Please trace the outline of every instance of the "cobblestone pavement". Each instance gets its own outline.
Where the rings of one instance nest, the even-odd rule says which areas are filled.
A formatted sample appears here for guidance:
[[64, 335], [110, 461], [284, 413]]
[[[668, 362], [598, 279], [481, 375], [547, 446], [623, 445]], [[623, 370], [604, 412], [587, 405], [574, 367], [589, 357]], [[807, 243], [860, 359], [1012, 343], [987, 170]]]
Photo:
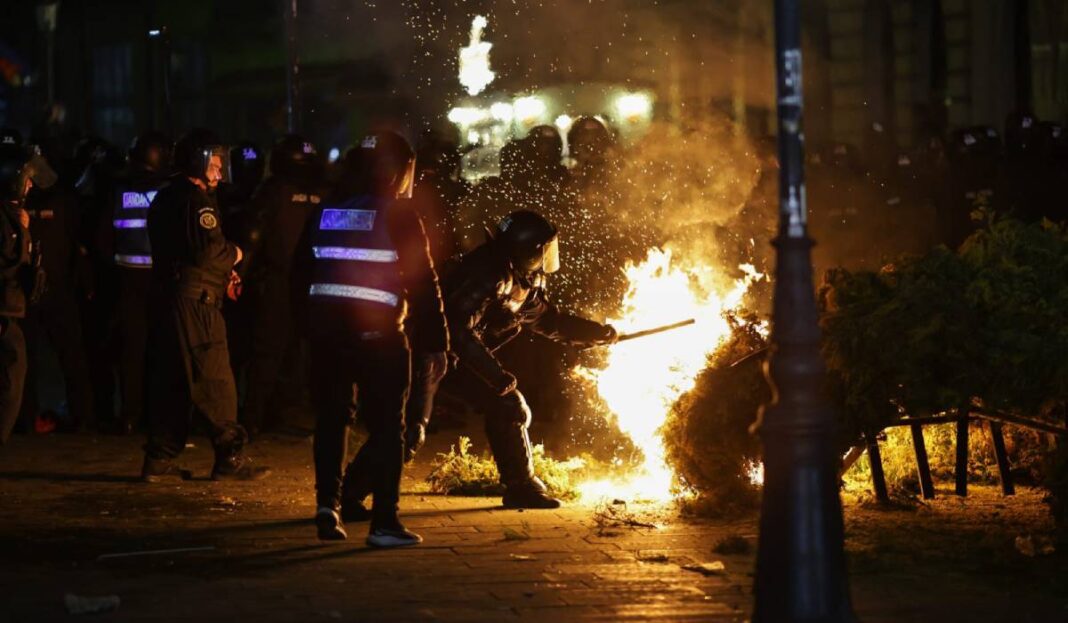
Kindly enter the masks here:
[[[215, 483], [206, 479], [212, 455], [201, 439], [182, 456], [183, 466], [194, 471], [194, 480], [147, 486], [135, 480], [140, 464], [140, 439], [84, 436], [17, 437], [0, 452], [0, 621], [73, 620], [63, 606], [64, 593], [88, 596], [119, 595], [118, 610], [90, 618], [97, 621], [552, 621], [744, 621], [750, 608], [755, 524], [751, 520], [715, 523], [687, 521], [667, 511], [652, 516], [659, 528], [599, 525], [594, 507], [577, 505], [553, 512], [501, 510], [497, 499], [444, 497], [420, 491], [429, 465], [417, 465], [405, 478], [402, 506], [404, 523], [424, 536], [425, 545], [407, 550], [373, 551], [363, 546], [364, 526], [350, 526], [350, 540], [341, 544], [319, 544], [312, 525], [311, 452], [309, 439], [271, 437], [252, 445], [252, 454], [275, 467], [275, 476], [263, 483]], [[857, 609], [865, 621], [1067, 621], [1068, 598], [970, 568], [955, 574], [932, 568], [867, 565], [852, 578]], [[716, 554], [717, 545], [728, 537], [742, 537], [751, 545], [746, 553]], [[721, 560], [726, 571], [706, 575], [694, 566]], [[192, 551], [121, 557], [107, 555], [197, 547]]]

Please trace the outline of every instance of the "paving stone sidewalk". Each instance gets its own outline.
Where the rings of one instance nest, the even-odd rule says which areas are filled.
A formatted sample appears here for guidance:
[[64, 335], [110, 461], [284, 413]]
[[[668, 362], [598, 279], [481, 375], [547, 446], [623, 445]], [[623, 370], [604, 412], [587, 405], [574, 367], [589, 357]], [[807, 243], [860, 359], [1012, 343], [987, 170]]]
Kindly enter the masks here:
[[[122, 602], [116, 611], [92, 617], [93, 621], [552, 621], [744, 621], [751, 606], [753, 552], [717, 554], [717, 545], [727, 537], [741, 537], [755, 546], [755, 522], [694, 522], [666, 511], [641, 516], [658, 523], [658, 528], [602, 525], [596, 508], [577, 504], [555, 512], [501, 510], [498, 499], [445, 497], [426, 493], [421, 482], [430, 466], [421, 462], [405, 476], [402, 506], [404, 523], [424, 536], [425, 545], [407, 550], [373, 551], [363, 545], [366, 526], [349, 526], [350, 541], [326, 545], [317, 542], [312, 524], [311, 451], [308, 439], [272, 437], [253, 444], [252, 453], [277, 470], [265, 483], [215, 483], [205, 479], [211, 464], [210, 450], [200, 440], [182, 456], [184, 466], [194, 471], [194, 480], [152, 486], [136, 482], [141, 439], [81, 436], [45, 437], [18, 437], [0, 452], [0, 595], [0, 621], [65, 621], [64, 593], [86, 596], [118, 595]], [[1006, 618], [1020, 614], [1008, 604], [1017, 597], [919, 569], [896, 575], [890, 572], [860, 574], [853, 579], [857, 608], [866, 621], [1038, 621], [1062, 619]], [[1068, 614], [1061, 602], [1042, 603], [1035, 616]], [[113, 555], [187, 548], [191, 551], [122, 557]], [[700, 565], [722, 561], [724, 572], [707, 572]]]

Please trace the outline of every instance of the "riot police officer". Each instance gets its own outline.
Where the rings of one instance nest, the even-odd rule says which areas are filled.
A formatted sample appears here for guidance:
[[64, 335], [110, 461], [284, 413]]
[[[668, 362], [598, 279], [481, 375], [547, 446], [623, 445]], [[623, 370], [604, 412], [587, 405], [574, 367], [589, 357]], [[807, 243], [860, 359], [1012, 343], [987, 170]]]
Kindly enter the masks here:
[[296, 403], [301, 397], [291, 390], [287, 397], [285, 390], [302, 387], [302, 369], [298, 335], [294, 329], [289, 306], [293, 257], [310, 213], [320, 206], [324, 163], [315, 146], [301, 135], [286, 135], [275, 144], [269, 156], [269, 176], [255, 194], [245, 216], [249, 222], [248, 241], [243, 293], [250, 323], [250, 355], [247, 374], [248, 388], [241, 421], [253, 437], [260, 429], [271, 425], [269, 409], [281, 402]]
[[149, 237], [152, 248], [152, 299], [150, 304], [151, 338], [150, 429], [141, 479], [151, 482], [180, 473], [174, 461], [184, 448], [194, 413], [206, 422], [215, 452], [212, 479], [257, 479], [268, 473], [267, 468], [253, 466], [242, 450], [247, 434], [236, 421], [236, 388], [228, 356], [226, 328], [220, 309], [232, 281], [233, 267], [242, 260], [242, 251], [222, 235], [214, 190], [225, 173], [226, 150], [209, 130], [192, 129], [175, 146], [175, 163], [178, 171], [153, 199], [147, 215]]
[[[30, 232], [34, 245], [34, 258], [46, 276], [47, 285], [36, 300], [31, 300], [22, 326], [29, 352], [34, 352], [46, 342], [55, 353], [63, 378], [70, 425], [85, 429], [95, 423], [93, 391], [83, 337], [76, 292], [85, 290], [88, 279], [88, 260], [79, 242], [79, 214], [77, 197], [70, 186], [58, 183], [48, 184], [35, 180], [33, 189], [26, 198], [26, 209], [30, 216]], [[44, 423], [36, 390], [40, 376], [36, 362], [32, 358], [29, 363], [22, 411], [26, 422], [36, 422], [35, 429]], [[41, 159], [39, 166], [51, 170], [51, 163]], [[52, 173], [52, 181], [58, 181], [58, 176]]]
[[458, 357], [467, 399], [484, 415], [487, 435], [505, 490], [503, 502], [506, 508], [557, 508], [561, 503], [547, 494], [544, 484], [534, 474], [528, 429], [532, 415], [513, 375], [504, 368], [494, 355], [496, 350], [526, 329], [558, 342], [581, 346], [613, 343], [618, 335], [613, 327], [563, 312], [550, 301], [545, 290], [547, 276], [559, 269], [557, 229], [536, 212], [521, 210], [512, 213], [500, 221], [493, 238], [465, 257], [444, 283], [445, 305], [453, 349]]
[[[404, 328], [409, 327], [411, 348], [432, 360], [436, 376], [444, 375], [448, 338], [440, 294], [424, 228], [409, 200], [414, 179], [415, 155], [407, 141], [395, 132], [380, 132], [364, 138], [355, 157], [345, 160], [361, 170], [344, 176], [330, 198], [312, 215], [296, 259], [294, 285], [297, 305], [307, 313], [303, 320], [311, 345], [313, 399], [317, 418], [314, 443], [318, 537], [328, 540], [346, 539], [340, 513], [343, 480], [368, 480], [374, 497], [368, 545], [379, 547], [416, 545], [422, 538], [404, 528], [397, 516], [403, 451], [403, 416], [410, 383], [411, 354]], [[355, 413], [366, 425], [370, 436], [343, 478], [348, 425]]]
[[149, 297], [153, 262], [147, 222], [149, 207], [171, 172], [173, 147], [170, 138], [158, 131], [150, 131], [136, 137], [130, 148], [128, 168], [117, 177], [111, 199], [111, 221], [107, 225], [113, 251], [115, 292], [111, 350], [117, 355], [119, 386], [121, 401], [120, 415], [112, 427], [116, 433], [128, 433], [141, 423], [144, 415], [146, 382], [145, 376], [148, 333]]
[[33, 184], [33, 172], [28, 153], [20, 146], [12, 144], [0, 144], [0, 246], [0, 446], [7, 442], [17, 420], [21, 403], [27, 364], [26, 346], [19, 322], [25, 315], [27, 303], [25, 276], [30, 264], [29, 216], [24, 205], [26, 196]]

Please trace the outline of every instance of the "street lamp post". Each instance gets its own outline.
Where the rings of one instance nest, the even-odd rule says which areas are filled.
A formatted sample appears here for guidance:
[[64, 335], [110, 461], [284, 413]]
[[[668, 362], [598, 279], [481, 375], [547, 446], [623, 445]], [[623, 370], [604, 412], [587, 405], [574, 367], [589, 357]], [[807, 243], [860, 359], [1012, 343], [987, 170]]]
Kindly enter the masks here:
[[825, 369], [820, 352], [820, 335], [811, 266], [812, 241], [807, 234], [803, 165], [802, 98], [802, 64], [800, 26], [800, 0], [775, 0], [775, 18], [780, 176], [780, 228], [774, 244], [777, 250], [776, 280], [768, 377], [773, 389], [773, 401], [759, 413], [756, 427], [763, 441], [765, 473], [755, 585], [754, 623], [822, 623], [854, 621], [845, 569], [842, 510], [838, 490], [838, 467], [841, 461], [835, 450], [834, 415], [822, 392]]
[[282, 0], [284, 31], [286, 42], [286, 79], [287, 97], [286, 101], [287, 117], [287, 132], [292, 133], [300, 132], [301, 124], [300, 66], [297, 26], [298, 12], [298, 0]]

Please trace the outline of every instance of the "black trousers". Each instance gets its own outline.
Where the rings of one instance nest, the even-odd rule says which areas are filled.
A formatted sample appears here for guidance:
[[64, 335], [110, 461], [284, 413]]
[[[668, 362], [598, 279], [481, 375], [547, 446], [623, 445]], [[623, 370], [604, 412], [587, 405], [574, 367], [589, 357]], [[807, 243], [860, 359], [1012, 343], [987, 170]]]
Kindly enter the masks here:
[[217, 453], [237, 452], [247, 436], [236, 421], [236, 389], [227, 346], [225, 324], [219, 307], [215, 304], [183, 296], [162, 296], [152, 301], [151, 322], [149, 436], [145, 451], [149, 457], [163, 459], [176, 457], [184, 448], [194, 416], [205, 425]]
[[142, 422], [146, 406], [145, 402], [147, 354], [149, 327], [149, 297], [152, 271], [140, 269], [118, 268], [118, 294], [115, 309], [115, 353], [117, 357], [121, 398], [120, 419], [125, 423], [136, 426]]
[[[95, 423], [93, 390], [76, 300], [69, 286], [50, 291], [39, 303], [31, 306], [23, 323], [23, 329], [28, 351], [33, 352], [37, 346], [46, 340], [55, 352], [64, 378], [66, 398], [71, 418], [83, 427]], [[37, 415], [39, 408], [37, 390], [38, 374], [35, 366], [28, 362], [22, 413], [31, 418]]]
[[18, 320], [13, 318], [2, 318], [0, 322], [4, 327], [0, 339], [0, 446], [7, 442], [18, 419], [23, 395], [24, 384], [27, 367], [27, 354], [25, 340]]
[[[457, 386], [474, 409], [483, 415], [486, 434], [500, 475], [500, 481], [506, 487], [522, 487], [529, 484], [535, 477], [532, 458], [532, 448], [528, 432], [532, 414], [523, 394], [517, 390], [501, 397], [471, 372], [461, 367], [456, 373]], [[422, 422], [424, 426], [429, 422], [435, 396], [441, 381], [435, 383], [426, 370], [417, 365], [414, 368], [411, 396], [405, 414], [406, 422], [410, 425]], [[367, 476], [370, 458], [360, 449], [345, 473], [345, 494], [362, 500], [373, 488]]]
[[500, 474], [501, 483], [506, 487], [523, 487], [534, 479], [531, 445], [528, 430], [533, 415], [522, 393], [517, 390], [502, 397], [471, 372], [461, 367], [458, 382], [464, 397], [474, 409], [483, 415], [487, 437]]
[[[412, 433], [418, 427], [426, 428], [430, 421], [433, 409], [434, 400], [442, 379], [434, 377], [428, 359], [413, 353], [411, 360], [411, 382], [408, 398], [404, 412], [405, 436], [406, 434], [405, 448], [410, 447]], [[361, 500], [372, 492], [373, 484], [370, 476], [373, 471], [370, 464], [370, 456], [365, 445], [357, 453], [346, 469], [342, 494]]]
[[397, 513], [403, 458], [403, 416], [410, 384], [410, 351], [404, 334], [398, 333], [380, 339], [342, 343], [313, 340], [311, 344], [312, 372], [312, 399], [316, 414], [316, 428], [314, 440], [317, 504], [322, 507], [337, 508], [340, 504], [344, 465], [347, 449], [347, 428], [358, 416], [368, 430], [369, 436], [359, 454], [363, 456], [360, 467], [369, 477], [374, 498], [373, 514], [376, 519], [388, 520]]

